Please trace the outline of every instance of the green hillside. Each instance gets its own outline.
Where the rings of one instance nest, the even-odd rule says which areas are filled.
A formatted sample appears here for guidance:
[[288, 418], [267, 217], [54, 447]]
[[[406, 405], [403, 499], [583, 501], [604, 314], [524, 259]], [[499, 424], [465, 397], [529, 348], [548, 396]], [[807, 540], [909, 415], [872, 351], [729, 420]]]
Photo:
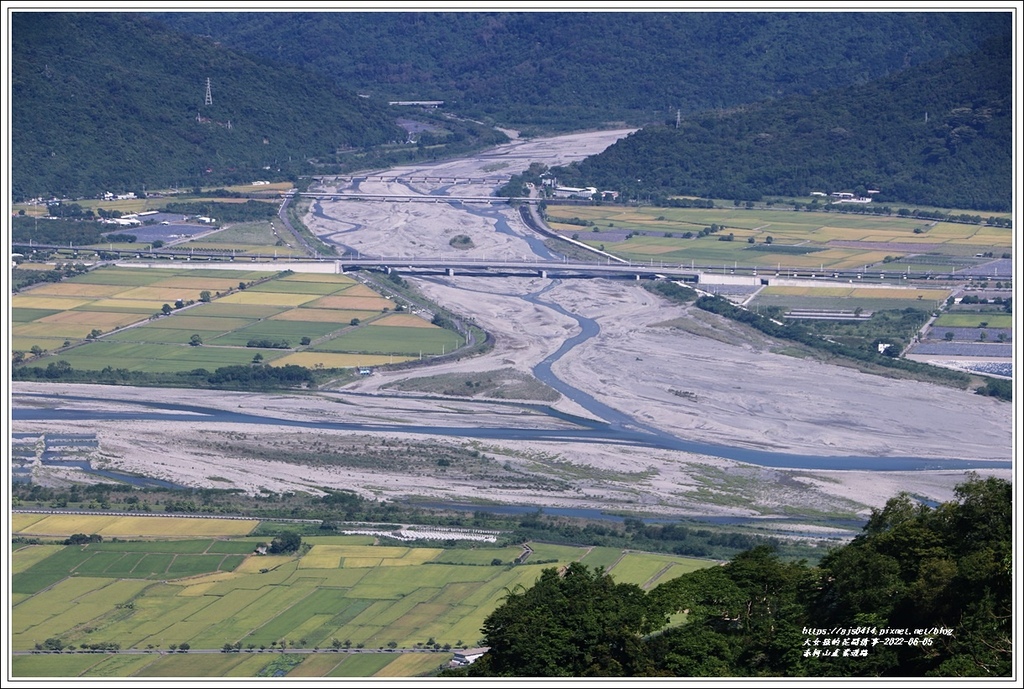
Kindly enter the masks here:
[[[396, 126], [382, 105], [343, 91], [333, 81], [289, 67], [267, 65], [208, 40], [175, 34], [143, 17], [128, 14], [17, 12], [11, 14], [12, 193], [15, 200], [39, 196], [95, 196], [105, 191], [247, 182], [257, 179], [282, 179], [310, 170], [306, 159], [344, 149], [405, 139], [405, 132]], [[212, 105], [206, 102], [207, 78], [211, 87]]]
[[684, 195], [749, 200], [770, 196], [806, 196], [812, 192], [881, 190], [875, 201], [997, 211], [1009, 211], [1012, 194], [1012, 45], [1008, 35], [988, 42], [983, 50], [912, 68], [885, 79], [808, 96], [793, 96], [727, 111], [708, 113], [683, 120], [679, 126], [649, 127], [613, 145], [602, 154], [554, 172], [564, 184], [621, 190], [624, 197]]
[[789, 94], [807, 94], [845, 84], [854, 85], [952, 54], [973, 51], [989, 36], [1010, 30], [1010, 12], [627, 12], [340, 12], [304, 13], [167, 13], [155, 15], [171, 27], [197, 35], [207, 35], [229, 46], [278, 61], [310, 67], [348, 87], [389, 100], [443, 99], [452, 110], [479, 119], [525, 128], [577, 129], [624, 121], [637, 124], [674, 119], [678, 108], [684, 115]]

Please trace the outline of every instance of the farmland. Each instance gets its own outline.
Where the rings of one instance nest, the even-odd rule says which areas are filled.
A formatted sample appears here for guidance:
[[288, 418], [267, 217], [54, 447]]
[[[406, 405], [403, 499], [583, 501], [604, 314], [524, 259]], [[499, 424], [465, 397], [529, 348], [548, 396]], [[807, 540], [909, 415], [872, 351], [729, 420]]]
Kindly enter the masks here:
[[[431, 673], [451, 658], [451, 650], [478, 644], [483, 620], [515, 585], [530, 586], [544, 569], [595, 555], [591, 549], [535, 543], [524, 546], [460, 548], [371, 545], [365, 537], [309, 537], [297, 556], [261, 556], [253, 553], [258, 537], [165, 540], [198, 519], [160, 520], [165, 537], [158, 540], [106, 541], [81, 545], [16, 545], [12, 560], [15, 568], [12, 648], [17, 652], [33, 651], [44, 640], [57, 640], [65, 650], [92, 643], [138, 652], [142, 655], [19, 654], [14, 657], [13, 674], [23, 677], [262, 676], [275, 673], [291, 677], [384, 676], [405, 677]], [[605, 562], [612, 576], [648, 588], [679, 574], [712, 565], [711, 561], [606, 549], [593, 559]], [[37, 533], [41, 520], [23, 514], [15, 534]], [[71, 528], [88, 529], [100, 515], [94, 515]], [[226, 648], [235, 652], [197, 655], [193, 652]], [[525, 564], [511, 564], [526, 555]]]
[[[946, 272], [970, 266], [1011, 251], [1012, 229], [905, 217], [797, 211], [771, 208], [695, 209], [651, 207], [626, 208], [607, 206], [550, 206], [547, 210], [548, 225], [559, 233], [633, 261], [720, 266], [724, 264], [771, 270], [779, 268], [834, 270], [854, 270], [891, 264], [894, 272], [914, 265], [914, 269]], [[702, 235], [702, 230], [715, 226], [715, 232]]]
[[397, 305], [347, 275], [309, 275], [253, 271], [104, 268], [57, 284], [43, 284], [14, 296], [12, 303], [14, 351], [32, 363], [66, 363], [75, 370], [98, 371], [112, 367], [134, 372], [171, 373], [249, 364], [257, 353], [262, 363], [332, 369], [398, 363], [416, 357], [450, 352], [464, 344], [462, 337], [411, 314], [393, 312]]
[[893, 288], [802, 287], [772, 286], [760, 290], [749, 305], [755, 307], [777, 307], [787, 310], [850, 311], [858, 309], [865, 311], [898, 310], [909, 308], [931, 311], [937, 309], [951, 293], [949, 289]]

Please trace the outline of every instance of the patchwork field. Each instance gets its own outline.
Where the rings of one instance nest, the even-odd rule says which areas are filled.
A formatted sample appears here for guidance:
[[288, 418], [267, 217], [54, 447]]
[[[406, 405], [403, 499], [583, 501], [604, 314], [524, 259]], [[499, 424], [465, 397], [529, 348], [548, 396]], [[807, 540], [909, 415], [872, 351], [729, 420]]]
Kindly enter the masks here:
[[[935, 272], [947, 271], [986, 260], [975, 255], [989, 250], [997, 256], [1012, 251], [1012, 229], [918, 219], [908, 217], [798, 211], [771, 208], [743, 209], [617, 208], [610, 206], [550, 206], [547, 210], [548, 224], [561, 234], [632, 260], [711, 266], [723, 264], [773, 269], [847, 270], [881, 265], [885, 260], [911, 260], [915, 265], [924, 260]], [[715, 224], [721, 228], [715, 233], [699, 238], [700, 231]], [[731, 233], [732, 241], [721, 241]]]
[[461, 337], [412, 315], [392, 312], [394, 304], [349, 276], [203, 270], [104, 268], [61, 283], [43, 285], [13, 297], [13, 343], [22, 358], [34, 364], [66, 362], [76, 370], [102, 370], [108, 367], [140, 372], [169, 373], [250, 364], [258, 351], [264, 364], [333, 368], [375, 366], [406, 361], [418, 356], [447, 353], [464, 343]]
[[865, 311], [894, 310], [909, 308], [932, 310], [937, 308], [952, 294], [949, 289], [887, 288], [804, 287], [772, 286], [760, 290], [748, 306], [775, 307], [792, 310], [853, 311], [859, 308]]
[[[106, 643], [148, 652], [141, 655], [15, 655], [13, 669], [18, 677], [240, 676], [343, 677], [391, 676], [404, 677], [429, 674], [448, 661], [454, 648], [478, 645], [483, 618], [517, 585], [531, 586], [543, 569], [586, 557], [608, 563], [612, 577], [646, 586], [715, 563], [665, 555], [535, 544], [525, 565], [510, 565], [527, 551], [522, 547], [455, 549], [368, 545], [364, 537], [307, 537], [310, 547], [298, 556], [260, 556], [253, 553], [256, 538], [209, 538], [174, 541], [119, 541], [70, 546], [20, 546], [14, 553], [13, 650], [30, 652], [42, 639], [59, 639], [62, 644]], [[35, 532], [53, 516], [17, 515], [16, 533]], [[83, 515], [74, 532], [88, 532], [91, 527], [110, 528], [101, 515]], [[184, 643], [193, 651], [233, 646], [235, 652], [198, 655], [172, 652]], [[286, 646], [297, 651], [286, 656], [271, 653]], [[225, 520], [178, 520], [189, 524]], [[401, 649], [439, 652], [400, 653]]]

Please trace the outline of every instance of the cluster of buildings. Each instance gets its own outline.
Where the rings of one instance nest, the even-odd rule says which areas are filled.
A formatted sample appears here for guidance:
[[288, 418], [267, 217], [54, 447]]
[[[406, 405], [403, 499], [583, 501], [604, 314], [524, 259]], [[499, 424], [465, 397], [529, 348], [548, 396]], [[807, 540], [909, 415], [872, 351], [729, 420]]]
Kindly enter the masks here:
[[881, 190], [869, 189], [866, 196], [857, 196], [853, 193], [849, 192], [837, 192], [827, 193], [819, 191], [811, 191], [810, 195], [816, 197], [823, 197], [830, 198], [832, 203], [871, 203], [873, 199], [871, 197], [876, 194], [880, 193]]

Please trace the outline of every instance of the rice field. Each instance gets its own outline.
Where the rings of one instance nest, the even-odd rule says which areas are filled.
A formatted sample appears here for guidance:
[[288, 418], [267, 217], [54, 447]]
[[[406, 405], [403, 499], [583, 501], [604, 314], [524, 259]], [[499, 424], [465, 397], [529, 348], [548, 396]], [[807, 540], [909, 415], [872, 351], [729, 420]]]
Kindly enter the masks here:
[[[274, 660], [256, 650], [276, 647], [281, 642], [310, 652], [290, 659], [293, 676], [370, 676], [385, 670], [384, 676], [402, 677], [428, 673], [451, 656], [444, 654], [335, 654], [328, 651], [335, 639], [370, 649], [412, 649], [432, 638], [440, 645], [477, 645], [481, 624], [509, 588], [532, 585], [543, 569], [596, 553], [593, 549], [533, 544], [534, 558], [555, 559], [557, 563], [493, 566], [494, 558], [509, 563], [521, 552], [521, 547], [454, 549], [362, 545], [356, 539], [308, 537], [311, 549], [300, 557], [252, 555], [253, 538], [168, 541], [107, 542], [80, 546], [47, 546], [21, 551], [15, 589], [25, 589], [12, 607], [13, 649], [30, 650], [41, 638], [60, 638], [65, 644], [115, 640], [123, 648], [169, 650], [171, 644], [189, 643], [193, 649], [219, 650], [225, 643], [239, 644], [246, 652], [233, 654], [112, 656], [120, 659], [101, 666], [102, 657], [83, 664], [62, 659], [46, 665], [19, 655], [15, 671], [46, 676], [256, 676]], [[712, 564], [707, 561], [600, 549], [600, 559], [618, 561], [616, 580], [653, 580]]]
[[[886, 257], [931, 256], [931, 263], [947, 271], [956, 264], [955, 259], [971, 258], [984, 248], [998, 255], [1012, 250], [1011, 229], [892, 216], [875, 216], [776, 209], [705, 209], [550, 206], [547, 210], [549, 225], [560, 233], [622, 257], [642, 261], [652, 260], [678, 264], [694, 263], [712, 266], [722, 262], [747, 266], [837, 270], [879, 265]], [[713, 223], [722, 227], [717, 233], [701, 238], [695, 235]], [[558, 221], [575, 218], [592, 224], [585, 226]], [[718, 241], [721, 236], [733, 234], [733, 241]], [[764, 246], [771, 236], [772, 247]], [[799, 248], [799, 254], [788, 251]]]
[[239, 520], [149, 516], [131, 517], [71, 514], [65, 515], [42, 515], [14, 513], [12, 517], [12, 531], [13, 535], [36, 536], [69, 536], [75, 533], [98, 534], [105, 537], [129, 538], [133, 537], [154, 538], [238, 536], [248, 534], [258, 525], [258, 520]]
[[[460, 337], [410, 314], [392, 313], [393, 303], [347, 275], [321, 274], [274, 274], [254, 271], [104, 268], [61, 283], [47, 284], [13, 297], [13, 337], [14, 351], [42, 350], [45, 356], [28, 358], [35, 365], [64, 361], [79, 370], [101, 370], [110, 366], [123, 370], [159, 373], [184, 372], [251, 363], [254, 355], [250, 342], [288, 343], [286, 348], [259, 349], [265, 364], [306, 366], [312, 368], [345, 368], [383, 365], [451, 351], [464, 343]], [[186, 305], [164, 314], [165, 307], [180, 301]], [[203, 292], [209, 293], [212, 301], [202, 302]], [[203, 346], [191, 346], [197, 334]], [[304, 341], [317, 345], [312, 350]], [[369, 329], [370, 324], [386, 327]]]
[[772, 286], [761, 289], [748, 305], [755, 307], [776, 307], [791, 310], [853, 311], [859, 308], [864, 311], [895, 310], [911, 308], [929, 311], [938, 308], [952, 292], [944, 289], [842, 287], [818, 287]]
[[1012, 314], [984, 312], [959, 312], [955, 313], [942, 313], [933, 325], [934, 328], [947, 327], [982, 328], [1013, 328], [1013, 318]]

